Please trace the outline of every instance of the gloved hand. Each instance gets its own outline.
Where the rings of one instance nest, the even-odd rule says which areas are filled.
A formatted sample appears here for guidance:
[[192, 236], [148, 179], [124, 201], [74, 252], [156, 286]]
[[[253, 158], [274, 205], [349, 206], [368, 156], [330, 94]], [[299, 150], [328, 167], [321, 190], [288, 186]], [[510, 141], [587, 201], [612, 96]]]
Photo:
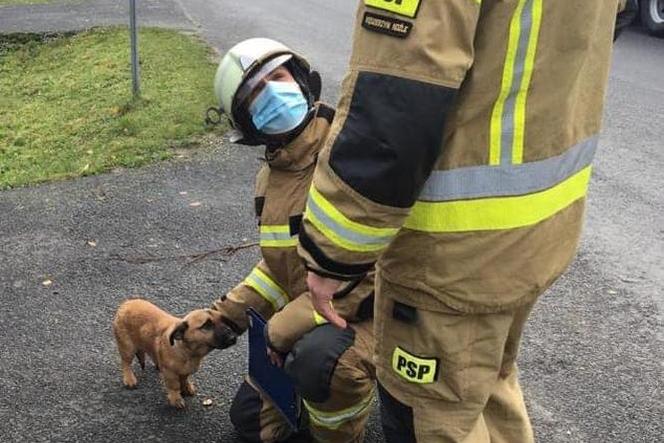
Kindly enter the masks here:
[[229, 294], [225, 294], [215, 301], [210, 308], [219, 315], [221, 321], [238, 335], [241, 335], [248, 327], [248, 321], [246, 313], [247, 305], [241, 302], [237, 302], [229, 298]]

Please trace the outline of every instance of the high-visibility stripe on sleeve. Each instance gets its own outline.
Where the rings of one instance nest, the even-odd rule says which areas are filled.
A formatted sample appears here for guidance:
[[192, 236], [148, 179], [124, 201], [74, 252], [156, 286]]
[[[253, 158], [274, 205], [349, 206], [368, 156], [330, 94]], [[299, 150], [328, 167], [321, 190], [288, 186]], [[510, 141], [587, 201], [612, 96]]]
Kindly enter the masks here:
[[297, 236], [291, 236], [290, 225], [260, 225], [260, 247], [290, 247], [297, 246]]
[[522, 164], [493, 166], [482, 165], [435, 171], [431, 174], [417, 200], [439, 202], [443, 201], [464, 200], [493, 197], [514, 196], [530, 194], [548, 189], [558, 184], [591, 164], [598, 145], [598, 136], [592, 136], [572, 146], [560, 155]]
[[494, 106], [490, 123], [490, 138], [489, 165], [499, 165], [501, 161], [501, 143], [503, 116], [504, 107], [512, 85], [514, 69], [521, 29], [520, 17], [526, 0], [519, 0], [511, 20], [501, 83], [499, 94]]
[[586, 195], [591, 172], [591, 166], [587, 166], [579, 172], [550, 188], [543, 191], [527, 195], [455, 201], [433, 202], [417, 201], [404, 225], [408, 229], [429, 232], [458, 232], [511, 229], [533, 225], [550, 217]]
[[396, 234], [399, 229], [393, 228], [378, 228], [358, 223], [349, 219], [330, 203], [313, 185], [310, 190], [306, 208], [305, 217], [326, 237], [334, 244], [347, 250], [358, 252], [368, 252], [379, 251], [385, 248]]
[[272, 305], [275, 311], [278, 311], [286, 305], [288, 301], [288, 297], [286, 292], [271, 278], [267, 274], [257, 267], [256, 266], [245, 279], [243, 283], [252, 288], [257, 292]]
[[531, 15], [531, 25], [521, 81], [516, 98], [514, 114], [514, 131], [512, 149], [512, 164], [519, 164], [523, 162], [523, 151], [525, 136], [526, 104], [528, 91], [534, 68], [534, 64], [540, 29], [542, 13], [542, 0], [533, 0]]
[[542, 14], [542, 0], [519, 0], [517, 4], [510, 23], [507, 46], [502, 76], [500, 91], [493, 108], [490, 124], [490, 138], [489, 165], [510, 164], [518, 164], [522, 162], [525, 131], [526, 100], [534, 65]]
[[374, 391], [373, 388], [368, 396], [357, 404], [342, 410], [329, 412], [316, 409], [307, 400], [302, 400], [309, 414], [310, 420], [318, 426], [334, 430], [339, 428], [344, 423], [351, 420], [360, 415], [367, 413], [372, 403], [374, 395]]

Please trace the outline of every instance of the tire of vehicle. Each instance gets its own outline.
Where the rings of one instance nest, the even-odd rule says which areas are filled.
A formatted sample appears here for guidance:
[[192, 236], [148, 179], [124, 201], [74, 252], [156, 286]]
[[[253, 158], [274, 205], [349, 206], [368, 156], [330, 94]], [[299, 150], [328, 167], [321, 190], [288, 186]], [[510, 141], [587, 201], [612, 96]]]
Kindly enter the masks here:
[[651, 35], [664, 36], [664, 0], [640, 0], [640, 14], [641, 22]]

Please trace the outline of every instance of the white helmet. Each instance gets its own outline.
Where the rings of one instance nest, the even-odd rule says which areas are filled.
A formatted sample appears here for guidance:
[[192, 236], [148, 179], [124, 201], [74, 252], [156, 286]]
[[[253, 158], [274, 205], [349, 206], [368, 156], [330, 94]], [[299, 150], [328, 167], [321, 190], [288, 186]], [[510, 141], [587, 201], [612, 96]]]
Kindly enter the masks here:
[[[259, 81], [265, 76], [281, 65], [286, 65], [299, 85], [311, 109], [320, 92], [320, 78], [317, 73], [312, 72], [309, 64], [306, 59], [281, 43], [267, 38], [252, 38], [241, 42], [232, 47], [223, 57], [217, 70], [214, 81], [214, 90], [219, 106], [219, 112], [225, 113], [229, 119], [232, 126], [240, 133], [234, 138], [244, 144], [261, 144], [270, 142], [270, 136], [262, 133], [256, 129], [248, 112], [246, 99]], [[305, 122], [293, 131], [299, 133], [299, 129], [309, 121], [305, 118]]]

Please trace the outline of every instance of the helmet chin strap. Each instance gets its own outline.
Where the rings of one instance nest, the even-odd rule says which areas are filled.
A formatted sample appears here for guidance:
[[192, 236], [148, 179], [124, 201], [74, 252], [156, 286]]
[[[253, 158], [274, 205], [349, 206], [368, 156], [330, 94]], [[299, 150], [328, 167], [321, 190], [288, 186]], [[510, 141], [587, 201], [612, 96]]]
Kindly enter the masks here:
[[[312, 105], [307, 114], [300, 125], [288, 132], [282, 134], [272, 135], [261, 134], [254, 139], [248, 139], [240, 130], [233, 128], [228, 131], [229, 139], [231, 143], [235, 143], [249, 145], [253, 146], [262, 144], [266, 145], [268, 151], [272, 152], [283, 147], [289, 143], [299, 135], [309, 122], [315, 113], [315, 109]], [[211, 107], [206, 110], [205, 121], [205, 125], [215, 126], [220, 124], [225, 113], [221, 108]]]
[[280, 134], [271, 135], [256, 131], [254, 134], [248, 135], [238, 128], [232, 128], [229, 132], [231, 142], [249, 146], [265, 145], [268, 151], [272, 152], [283, 147], [288, 144], [300, 135], [314, 116], [316, 111], [315, 107], [311, 104], [306, 116], [298, 126], [290, 131]]

